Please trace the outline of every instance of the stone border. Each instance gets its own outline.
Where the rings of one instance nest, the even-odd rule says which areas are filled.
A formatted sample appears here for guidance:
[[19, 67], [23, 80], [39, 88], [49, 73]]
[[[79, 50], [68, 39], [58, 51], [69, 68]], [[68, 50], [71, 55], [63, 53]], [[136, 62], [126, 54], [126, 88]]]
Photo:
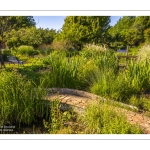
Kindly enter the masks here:
[[[107, 100], [106, 98], [100, 96], [87, 92], [80, 90], [65, 88], [49, 88], [48, 90], [50, 94], [56, 93], [61, 94], [67, 94], [79, 96], [88, 98], [92, 100], [99, 100], [103, 102]], [[109, 101], [112, 103], [119, 104], [121, 106], [127, 107], [134, 110], [138, 111], [139, 109], [135, 106], [130, 105], [119, 102], [112, 100]]]
[[80, 90], [65, 88], [50, 88], [49, 91], [50, 89], [50, 93], [66, 94], [74, 95], [84, 97], [91, 99], [96, 99], [96, 100], [100, 98], [100, 97], [94, 94]]

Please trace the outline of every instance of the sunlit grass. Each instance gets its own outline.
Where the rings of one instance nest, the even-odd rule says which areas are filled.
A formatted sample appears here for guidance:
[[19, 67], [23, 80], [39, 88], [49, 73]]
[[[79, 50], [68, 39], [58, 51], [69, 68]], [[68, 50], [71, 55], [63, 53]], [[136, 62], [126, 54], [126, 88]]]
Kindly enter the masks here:
[[87, 107], [82, 117], [81, 115], [81, 120], [82, 120], [85, 127], [84, 132], [84, 133], [89, 134], [140, 134], [143, 132], [140, 128], [140, 127], [132, 125], [128, 123], [126, 118], [124, 114], [120, 111], [120, 112], [115, 111], [114, 108], [104, 103], [96, 102], [91, 102]]
[[[29, 58], [27, 63], [23, 65], [13, 64], [5, 64], [6, 68], [1, 70], [0, 71], [0, 120], [1, 120], [0, 124], [3, 124], [8, 121], [29, 124], [36, 119], [36, 116], [43, 117], [48, 109], [45, 109], [44, 101], [43, 100], [46, 93], [45, 88], [57, 87], [62, 88], [67, 88], [82, 89], [110, 99], [134, 105], [143, 110], [150, 111], [150, 106], [149, 99], [142, 96], [146, 91], [150, 90], [150, 70], [149, 61], [147, 60], [135, 62], [136, 61], [130, 61], [127, 68], [119, 69], [116, 59], [115, 53], [111, 51], [103, 51], [105, 52], [98, 51], [84, 50], [77, 53], [69, 55], [65, 52], [61, 51], [55, 51], [44, 58]], [[101, 134], [110, 133], [140, 133], [140, 130], [129, 125], [123, 115], [118, 115], [106, 105], [96, 104], [92, 104], [86, 109], [85, 120], [81, 120], [85, 123], [85, 129], [82, 133], [103, 133]], [[56, 121], [59, 125], [56, 129], [56, 123], [53, 128], [49, 133], [72, 133], [71, 129], [67, 129], [62, 127], [63, 122], [62, 122], [59, 111], [59, 115]], [[41, 74], [39, 70], [47, 67], [49, 70]], [[56, 116], [51, 117], [51, 122]], [[48, 127], [52, 127], [52, 125], [48, 123]], [[57, 112], [51, 112], [52, 115]], [[115, 119], [113, 121], [109, 118]]]
[[[2, 123], [6, 123], [8, 121], [15, 122], [19, 124], [21, 123], [30, 124], [36, 119], [36, 116], [38, 116], [42, 117], [44, 114], [45, 113], [44, 102], [43, 100], [46, 94], [46, 91], [40, 88], [40, 86], [35, 86], [37, 85], [31, 81], [33, 80], [27, 80], [21, 75], [15, 72], [9, 73], [11, 72], [2, 72], [0, 75], [1, 80], [0, 83], [0, 115]], [[36, 87], [36, 91], [35, 89]]]

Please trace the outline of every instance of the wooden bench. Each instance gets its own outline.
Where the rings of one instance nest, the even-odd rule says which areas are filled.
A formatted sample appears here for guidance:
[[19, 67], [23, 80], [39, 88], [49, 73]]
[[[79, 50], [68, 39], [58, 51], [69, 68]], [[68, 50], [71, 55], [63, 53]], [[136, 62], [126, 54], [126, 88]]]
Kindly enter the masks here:
[[11, 63], [16, 64], [17, 63], [19, 65], [23, 65], [23, 61], [19, 60], [14, 56], [7, 56], [7, 58], [10, 66], [10, 63], [13, 64]]

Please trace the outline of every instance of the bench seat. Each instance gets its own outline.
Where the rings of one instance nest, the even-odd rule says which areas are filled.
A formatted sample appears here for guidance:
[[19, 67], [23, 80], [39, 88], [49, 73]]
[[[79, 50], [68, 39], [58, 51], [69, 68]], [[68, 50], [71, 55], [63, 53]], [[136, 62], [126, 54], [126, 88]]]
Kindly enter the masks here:
[[19, 60], [14, 56], [7, 56], [7, 57], [9, 64], [11, 63], [15, 63], [13, 64], [17, 63], [19, 66], [19, 64], [23, 64], [23, 61]]

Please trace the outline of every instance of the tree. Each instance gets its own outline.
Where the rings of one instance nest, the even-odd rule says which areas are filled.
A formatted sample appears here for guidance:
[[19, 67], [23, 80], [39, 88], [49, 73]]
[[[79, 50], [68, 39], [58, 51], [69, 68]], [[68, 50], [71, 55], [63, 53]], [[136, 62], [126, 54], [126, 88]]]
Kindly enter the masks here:
[[73, 45], [80, 45], [80, 50], [82, 46], [82, 45], [86, 43], [94, 43], [92, 42], [96, 43], [94, 44], [101, 43], [104, 41], [105, 36], [104, 36], [108, 29], [109, 28], [110, 18], [109, 16], [69, 16], [65, 18], [61, 33], [59, 35], [56, 39], [57, 40], [67, 40], [73, 43]]
[[56, 35], [56, 30], [52, 29], [47, 29], [49, 28], [46, 29], [41, 28], [37, 29], [40, 34], [40, 35], [42, 39], [42, 44], [51, 44], [53, 41]]
[[147, 35], [145, 34], [149, 31], [147, 30], [150, 26], [150, 16], [137, 16], [133, 25], [133, 27], [137, 29], [140, 33], [141, 35], [141, 40], [140, 38], [141, 44], [143, 42], [144, 44], [145, 40], [146, 40], [146, 43], [148, 39], [146, 39], [145, 39]]
[[127, 46], [128, 45], [132, 47], [133, 46], [138, 46], [141, 42], [142, 44], [142, 36], [141, 32], [137, 29], [135, 28], [131, 28], [130, 30], [129, 28], [125, 35], [124, 40]]
[[39, 45], [44, 44], [51, 44], [54, 38], [56, 33], [55, 34], [55, 30], [51, 29], [52, 30], [47, 29], [43, 29], [41, 28], [37, 29], [34, 27], [30, 27], [26, 28], [21, 28], [18, 30], [14, 30], [14, 29], [10, 32], [6, 34], [6, 38], [7, 40], [6, 45], [10, 47], [10, 48], [14, 48], [22, 45], [29, 45], [35, 47], [33, 48], [37, 48]]
[[40, 33], [35, 27], [32, 27], [28, 28], [21, 28], [18, 30], [10, 30], [12, 31], [7, 34], [6, 35], [7, 40], [6, 45], [10, 47], [10, 48], [14, 48], [22, 45], [27, 45], [36, 47], [41, 44], [42, 44], [42, 39]]
[[[136, 46], [140, 45], [140, 44], [145, 42], [149, 42], [149, 34], [150, 20], [150, 16], [125, 16], [121, 18], [120, 18], [116, 25], [109, 30], [109, 34], [110, 34], [113, 40], [112, 44], [115, 48], [117, 45], [124, 45]], [[118, 44], [119, 42], [120, 44]]]
[[34, 20], [32, 16], [0, 16], [0, 50], [2, 47], [6, 47], [5, 46], [6, 39], [4, 35], [5, 35], [10, 32], [10, 31], [14, 29], [14, 30], [18, 30], [20, 28], [30, 27], [35, 26], [35, 24]]
[[[132, 31], [136, 32], [134, 30], [130, 30], [133, 25], [135, 21], [135, 18], [137, 17], [133, 16], [125, 16], [121, 18], [120, 18], [116, 24], [115, 25], [115, 26], [110, 28], [109, 30], [109, 34], [110, 34], [112, 38], [110, 38], [114, 40], [113, 41], [112, 43], [110, 40], [112, 47], [117, 48], [122, 48], [120, 47], [125, 46], [129, 44], [129, 45], [131, 44], [129, 39], [128, 41], [128, 37], [131, 37], [131, 31]], [[133, 41], [132, 42], [133, 44]]]
[[139, 30], [145, 31], [144, 30], [150, 27], [150, 16], [137, 16], [133, 25], [133, 26]]

